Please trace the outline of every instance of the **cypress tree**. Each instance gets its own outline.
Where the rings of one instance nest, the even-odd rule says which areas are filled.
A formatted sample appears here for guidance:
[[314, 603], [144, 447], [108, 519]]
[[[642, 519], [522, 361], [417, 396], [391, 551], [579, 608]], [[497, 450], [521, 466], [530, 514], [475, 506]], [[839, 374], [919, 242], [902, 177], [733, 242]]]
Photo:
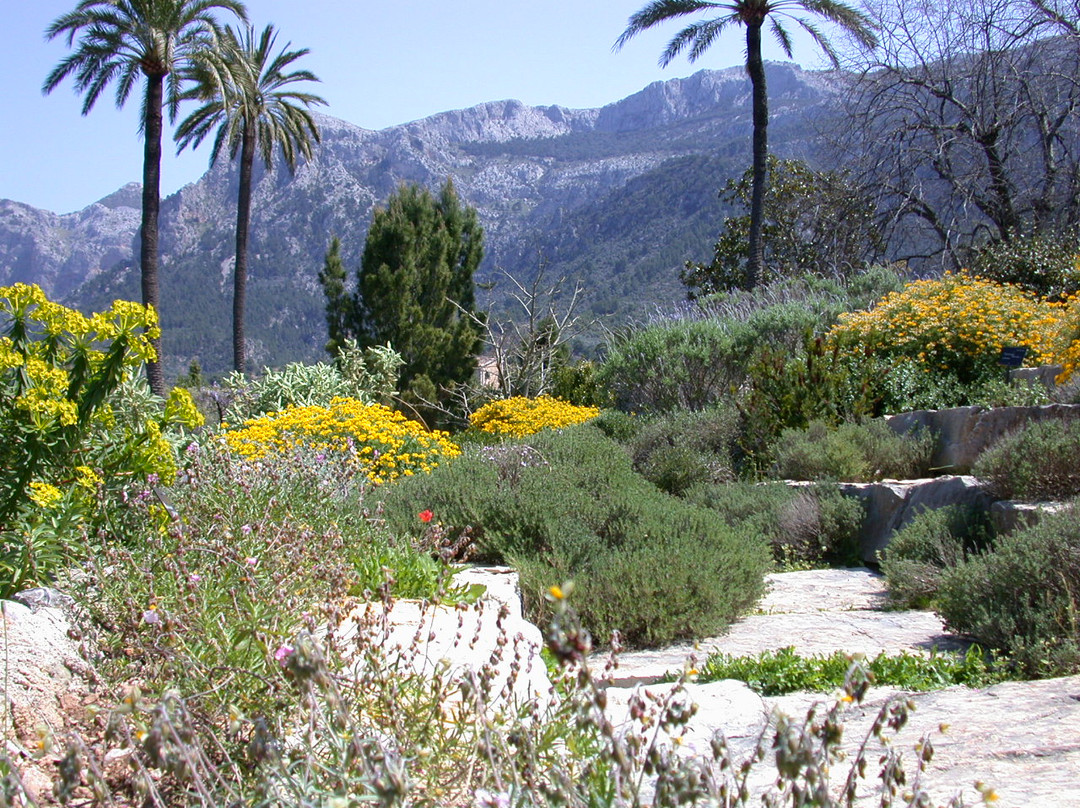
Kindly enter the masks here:
[[475, 298], [473, 276], [483, 257], [483, 232], [474, 209], [463, 204], [449, 179], [436, 196], [418, 185], [402, 185], [383, 208], [376, 209], [365, 244], [360, 268], [351, 325], [361, 348], [389, 343], [404, 359], [398, 390], [414, 402], [445, 400], [449, 391], [472, 378], [481, 344], [481, 326], [474, 318]]
[[332, 240], [324, 261], [324, 265], [318, 276], [327, 300], [326, 309], [326, 318], [329, 338], [324, 349], [335, 358], [340, 352], [346, 339], [355, 336], [352, 325], [354, 302], [346, 290], [346, 271], [341, 256], [341, 241], [336, 235]]

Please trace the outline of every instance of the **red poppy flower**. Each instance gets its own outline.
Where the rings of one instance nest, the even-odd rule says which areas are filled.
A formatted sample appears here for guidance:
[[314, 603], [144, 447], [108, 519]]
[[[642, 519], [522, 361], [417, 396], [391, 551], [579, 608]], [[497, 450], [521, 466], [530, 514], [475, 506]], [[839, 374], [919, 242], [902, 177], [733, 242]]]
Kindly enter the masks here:
[[431, 510], [426, 509], [418, 514], [419, 519], [424, 523], [428, 523], [433, 519], [433, 514]]

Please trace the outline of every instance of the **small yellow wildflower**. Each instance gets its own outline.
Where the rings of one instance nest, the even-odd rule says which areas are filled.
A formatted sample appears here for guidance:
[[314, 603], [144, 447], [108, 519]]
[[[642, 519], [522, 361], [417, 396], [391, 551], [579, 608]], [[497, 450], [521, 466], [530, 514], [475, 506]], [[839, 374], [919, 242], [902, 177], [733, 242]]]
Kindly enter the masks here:
[[63, 497], [62, 492], [57, 488], [51, 484], [39, 481], [32, 481], [29, 486], [29, 496], [32, 502], [42, 509], [49, 509], [53, 507], [61, 501]]

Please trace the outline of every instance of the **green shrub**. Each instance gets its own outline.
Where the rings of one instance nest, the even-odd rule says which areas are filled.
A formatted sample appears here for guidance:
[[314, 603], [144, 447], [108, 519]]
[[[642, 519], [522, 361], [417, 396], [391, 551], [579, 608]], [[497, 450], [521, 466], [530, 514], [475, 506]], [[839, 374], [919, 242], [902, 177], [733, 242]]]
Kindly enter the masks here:
[[601, 382], [598, 364], [588, 360], [582, 360], [577, 362], [561, 364], [554, 371], [550, 395], [578, 406], [610, 407], [613, 403], [613, 395]]
[[1040, 676], [1080, 672], [1080, 511], [1074, 505], [1068, 511], [1044, 517], [1037, 525], [998, 538], [990, 549], [942, 572], [937, 607], [951, 631], [968, 634], [987, 646], [1005, 652], [1025, 674]]
[[875, 405], [868, 386], [850, 372], [850, 368], [836, 350], [827, 351], [824, 340], [806, 335], [801, 355], [770, 348], [760, 350], [750, 368], [747, 389], [739, 404], [742, 415], [742, 434], [740, 440], [741, 465], [760, 473], [768, 469], [770, 447], [785, 429], [803, 429], [816, 419], [835, 425], [853, 418], [861, 418], [874, 412]]
[[[678, 409], [702, 409], [722, 399], [738, 397], [762, 350], [785, 360], [804, 345], [808, 334], [820, 333], [831, 326], [842, 312], [871, 305], [877, 299], [900, 285], [896, 273], [886, 268], [874, 268], [844, 284], [807, 275], [763, 285], [751, 291], [740, 291], [708, 297], [689, 317], [686, 312], [677, 313], [672, 320], [659, 322], [631, 331], [611, 341], [599, 381], [611, 389], [618, 408], [642, 412], [660, 412]], [[827, 393], [819, 397], [823, 403], [831, 399]]]
[[928, 475], [935, 440], [929, 433], [897, 434], [883, 419], [859, 422], [848, 422], [832, 427], [822, 421], [815, 421], [803, 430], [787, 429], [782, 432], [772, 452], [775, 457], [773, 475], [782, 479], [866, 482], [887, 478], [898, 479], [912, 479]]
[[328, 406], [336, 397], [357, 399], [367, 404], [387, 402], [396, 388], [399, 372], [403, 362], [399, 354], [387, 346], [372, 347], [361, 351], [353, 340], [346, 340], [344, 348], [332, 364], [322, 362], [313, 364], [291, 363], [279, 370], [265, 368], [261, 377], [252, 380], [242, 373], [233, 372], [223, 381], [223, 387], [232, 397], [222, 419], [233, 426], [264, 414], [278, 412], [290, 406]]
[[1067, 422], [1057, 419], [1031, 423], [1019, 430], [1006, 436], [982, 453], [974, 465], [972, 473], [986, 484], [988, 491], [996, 498], [1034, 501], [1063, 500], [1080, 495], [1080, 465], [1076, 462], [1080, 453], [1080, 421]]
[[180, 463], [171, 440], [203, 422], [186, 390], [174, 389], [166, 401], [153, 395], [139, 376], [141, 365], [155, 354], [150, 340], [159, 333], [155, 312], [130, 301], [116, 301], [108, 311], [88, 316], [50, 301], [38, 286], [20, 284], [0, 288], [0, 597], [8, 597], [26, 587], [49, 582], [65, 564], [78, 561], [101, 536], [115, 535], [122, 501], [131, 496], [148, 495], [157, 484], [171, 484]]
[[[712, 654], [699, 671], [697, 682], [708, 682], [732, 679], [746, 682], [750, 688], [765, 696], [777, 696], [798, 691], [828, 692], [841, 688], [854, 663], [850, 655], [839, 652], [829, 655], [801, 656], [791, 646], [774, 651], [765, 651], [756, 656], [735, 657], [723, 654]], [[957, 685], [984, 687], [1002, 680], [1004, 673], [989, 666], [979, 646], [973, 646], [963, 654], [933, 653], [928, 656], [906, 652], [892, 655], [881, 653], [866, 663], [873, 683], [879, 686], [888, 686], [917, 691], [926, 691]]]
[[665, 495], [634, 472], [628, 454], [591, 423], [538, 434], [523, 442], [484, 447], [470, 445], [464, 455], [423, 476], [404, 479], [383, 489], [385, 516], [393, 534], [414, 529], [417, 512], [429, 508], [455, 543], [471, 538], [481, 559], [510, 562], [521, 571], [528, 613], [537, 622], [545, 617], [549, 603], [542, 597], [551, 584], [573, 579], [576, 585], [575, 601], [586, 625], [602, 640], [617, 628], [628, 645], [651, 645], [699, 637], [719, 630], [758, 598], [768, 560], [766, 545], [721, 522], [707, 511]]
[[633, 414], [614, 409], [602, 410], [600, 415], [590, 422], [606, 436], [619, 443], [628, 444], [636, 437], [646, 419]]
[[704, 409], [731, 393], [744, 379], [746, 364], [756, 347], [750, 329], [723, 321], [699, 320], [649, 326], [613, 342], [601, 371], [601, 383], [611, 390], [620, 409], [638, 412], [664, 412], [679, 409]]
[[688, 501], [713, 511], [725, 524], [736, 527], [771, 547], [775, 561], [788, 568], [818, 565], [825, 562], [849, 565], [860, 563], [858, 536], [864, 515], [860, 501], [843, 495], [835, 486], [825, 484], [795, 488], [782, 483], [761, 484], [735, 482], [721, 485], [698, 485], [685, 494]]
[[695, 484], [727, 482], [734, 478], [732, 451], [738, 436], [738, 413], [732, 408], [715, 407], [708, 410], [697, 412], [680, 411], [657, 416], [644, 422], [628, 445], [635, 470], [659, 488], [669, 494], [680, 496]]
[[1007, 242], [997, 242], [973, 253], [969, 265], [971, 273], [998, 283], [1016, 285], [1045, 299], [1061, 301], [1080, 290], [1080, 272], [1076, 265], [1076, 257], [1080, 249], [1075, 236], [1068, 237], [1041, 235], [1015, 237]]
[[952, 505], [940, 508], [923, 510], [893, 536], [883, 554], [881, 568], [886, 577], [886, 584], [891, 600], [902, 608], [927, 608], [934, 604], [938, 591], [942, 573], [960, 563], [968, 553], [986, 546], [992, 529], [985, 513], [965, 506]]
[[[103, 638], [103, 650], [124, 681], [139, 680], [159, 692], [171, 683], [185, 695], [201, 694], [200, 703], [218, 710], [231, 706], [272, 717], [291, 686], [273, 657], [274, 650], [288, 644], [314, 609], [343, 597], [386, 594], [402, 597], [432, 597], [439, 588], [442, 569], [437, 561], [374, 526], [367, 512], [363, 471], [345, 455], [323, 455], [303, 449], [262, 461], [241, 461], [216, 441], [189, 445], [187, 475], [169, 490], [175, 519], [168, 517], [154, 499], [144, 495], [129, 499], [129, 542], [109, 544], [89, 562], [96, 592], [88, 607], [109, 631]], [[222, 671], [232, 672], [222, 684]]]

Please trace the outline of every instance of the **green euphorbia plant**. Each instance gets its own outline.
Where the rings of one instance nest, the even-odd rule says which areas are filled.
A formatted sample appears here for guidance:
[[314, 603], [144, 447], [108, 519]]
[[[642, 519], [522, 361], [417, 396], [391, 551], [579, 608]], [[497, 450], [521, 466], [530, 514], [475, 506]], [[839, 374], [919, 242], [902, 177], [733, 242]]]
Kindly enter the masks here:
[[154, 310], [129, 301], [116, 301], [108, 311], [88, 316], [50, 301], [38, 286], [18, 284], [0, 288], [0, 596], [6, 596], [27, 585], [47, 581], [55, 570], [82, 548], [91, 530], [106, 523], [109, 507], [133, 489], [147, 490], [157, 482], [170, 483], [177, 471], [177, 454], [165, 435], [172, 425], [194, 427], [202, 421], [186, 390], [175, 389], [167, 401], [151, 396], [134, 377], [143, 363], [155, 357], [150, 340], [159, 333]]

